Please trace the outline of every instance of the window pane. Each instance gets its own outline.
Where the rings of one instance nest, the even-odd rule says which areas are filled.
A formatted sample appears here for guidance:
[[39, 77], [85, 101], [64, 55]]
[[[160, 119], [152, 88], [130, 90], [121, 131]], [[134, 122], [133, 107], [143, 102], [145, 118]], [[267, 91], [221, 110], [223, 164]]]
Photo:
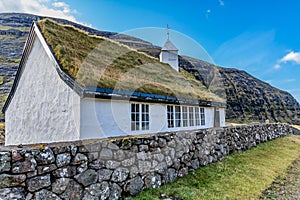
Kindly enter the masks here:
[[194, 108], [193, 107], [189, 107], [189, 124], [190, 126], [194, 126]]
[[175, 106], [175, 125], [176, 127], [180, 127], [181, 125], [181, 117], [180, 106]]
[[173, 128], [174, 126], [174, 117], [173, 106], [167, 106], [167, 114], [168, 128]]
[[182, 115], [183, 127], [187, 127], [188, 125], [188, 115], [187, 108], [188, 107], [184, 106], [182, 108]]
[[201, 125], [205, 125], [205, 115], [204, 108], [200, 108], [200, 113], [201, 121]]
[[200, 126], [200, 117], [199, 108], [197, 107], [195, 107], [195, 124], [196, 126]]

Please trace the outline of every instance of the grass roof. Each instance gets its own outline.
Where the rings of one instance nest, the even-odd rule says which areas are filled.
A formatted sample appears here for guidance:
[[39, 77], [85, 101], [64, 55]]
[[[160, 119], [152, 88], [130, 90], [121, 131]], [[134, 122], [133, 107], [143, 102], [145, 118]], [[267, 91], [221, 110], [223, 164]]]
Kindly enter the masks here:
[[161, 63], [158, 59], [137, 51], [107, 38], [91, 35], [71, 26], [59, 24], [49, 19], [45, 19], [37, 22], [45, 39], [48, 44], [52, 49], [63, 70], [76, 80], [79, 84], [85, 87], [89, 86], [96, 87], [122, 90], [126, 91], [139, 92], [164, 95], [183, 98], [205, 100], [222, 102], [222, 99], [212, 93], [200, 82], [196, 80], [194, 76], [183, 70], [179, 73], [172, 68], [167, 64]]

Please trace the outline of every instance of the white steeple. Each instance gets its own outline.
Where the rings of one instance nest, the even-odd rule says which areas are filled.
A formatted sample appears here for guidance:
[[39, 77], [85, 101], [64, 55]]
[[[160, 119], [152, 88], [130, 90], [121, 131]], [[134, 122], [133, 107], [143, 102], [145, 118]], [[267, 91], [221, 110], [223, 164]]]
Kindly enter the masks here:
[[169, 36], [169, 27], [167, 24], [166, 31], [167, 35], [167, 39], [164, 45], [161, 50], [160, 57], [160, 62], [166, 63], [170, 65], [174, 70], [178, 71], [178, 50], [172, 42], [170, 41]]

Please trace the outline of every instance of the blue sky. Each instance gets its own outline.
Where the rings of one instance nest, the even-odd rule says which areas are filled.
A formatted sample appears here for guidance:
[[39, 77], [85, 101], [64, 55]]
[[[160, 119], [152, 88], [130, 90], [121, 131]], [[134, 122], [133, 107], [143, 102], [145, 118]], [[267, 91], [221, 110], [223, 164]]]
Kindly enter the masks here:
[[171, 28], [171, 39], [180, 50], [180, 54], [189, 55], [202, 59], [211, 61], [220, 66], [227, 67], [232, 67], [244, 70], [258, 78], [278, 88], [290, 92], [300, 103], [300, 29], [299, 25], [300, 17], [300, 1], [294, 0], [277, 1], [261, 0], [244, 1], [238, 0], [206, 0], [190, 1], [162, 0], [158, 1], [134, 0], [105, 1], [101, 0], [63, 0], [59, 1], [53, 0], [0, 0], [0, 12], [23, 12], [60, 17], [86, 24], [98, 29], [119, 32], [123, 32], [142, 37], [144, 33], [145, 38], [156, 44], [161, 46], [165, 38], [164, 33], [164, 28], [168, 23]]

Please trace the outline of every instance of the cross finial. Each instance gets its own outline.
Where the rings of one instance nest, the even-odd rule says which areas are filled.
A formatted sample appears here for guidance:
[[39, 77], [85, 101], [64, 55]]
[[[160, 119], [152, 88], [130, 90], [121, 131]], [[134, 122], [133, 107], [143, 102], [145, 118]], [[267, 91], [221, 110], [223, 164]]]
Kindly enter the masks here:
[[167, 39], [169, 39], [169, 28], [170, 28], [168, 24], [167, 23], [166, 29]]

